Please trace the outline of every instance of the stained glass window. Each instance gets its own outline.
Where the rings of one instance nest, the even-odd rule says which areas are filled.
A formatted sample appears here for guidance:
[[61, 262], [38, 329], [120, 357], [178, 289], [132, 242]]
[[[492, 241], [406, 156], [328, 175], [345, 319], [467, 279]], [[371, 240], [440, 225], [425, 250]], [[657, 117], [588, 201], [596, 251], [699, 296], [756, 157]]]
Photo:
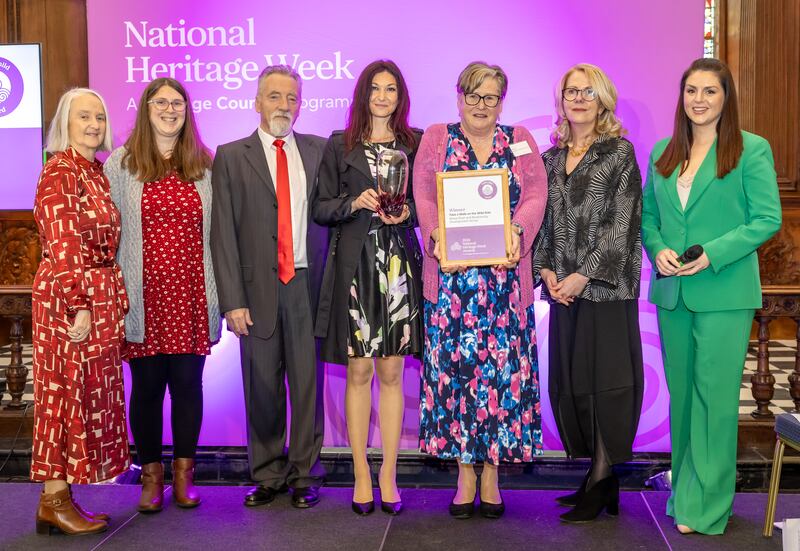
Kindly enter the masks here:
[[704, 57], [709, 58], [715, 57], [716, 51], [715, 45], [716, 33], [716, 0], [704, 0]]

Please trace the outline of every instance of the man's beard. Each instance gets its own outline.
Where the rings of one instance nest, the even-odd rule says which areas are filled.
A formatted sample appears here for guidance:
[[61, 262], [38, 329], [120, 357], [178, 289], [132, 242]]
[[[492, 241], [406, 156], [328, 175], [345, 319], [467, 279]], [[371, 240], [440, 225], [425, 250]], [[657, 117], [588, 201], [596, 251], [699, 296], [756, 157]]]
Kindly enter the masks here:
[[293, 121], [291, 113], [287, 111], [274, 111], [270, 117], [270, 126], [271, 134], [276, 137], [283, 137], [289, 134], [291, 130]]

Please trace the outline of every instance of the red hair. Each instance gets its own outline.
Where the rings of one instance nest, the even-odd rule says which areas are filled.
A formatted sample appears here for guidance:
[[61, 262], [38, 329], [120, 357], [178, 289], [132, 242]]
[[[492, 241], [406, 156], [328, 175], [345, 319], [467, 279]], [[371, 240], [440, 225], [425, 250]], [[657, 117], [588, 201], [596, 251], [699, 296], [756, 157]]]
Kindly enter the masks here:
[[369, 107], [373, 77], [382, 72], [387, 72], [393, 76], [397, 84], [398, 90], [398, 99], [396, 109], [390, 118], [389, 125], [397, 141], [408, 148], [413, 148], [415, 142], [414, 135], [408, 122], [410, 107], [410, 101], [407, 87], [401, 72], [395, 63], [390, 60], [377, 60], [366, 66], [359, 76], [355, 88], [344, 135], [346, 150], [350, 151], [359, 144], [369, 139], [372, 131], [372, 117]]
[[710, 58], [701, 58], [694, 61], [683, 74], [681, 80], [672, 138], [654, 166], [663, 177], [669, 177], [677, 167], [681, 166], [681, 173], [684, 169], [684, 165], [689, 158], [693, 139], [691, 123], [685, 111], [683, 97], [687, 79], [696, 71], [706, 71], [714, 73], [718, 78], [724, 92], [724, 101], [720, 117], [716, 126], [718, 138], [716, 154], [717, 178], [722, 178], [737, 166], [743, 151], [743, 140], [739, 120], [737, 95], [732, 75], [726, 64], [719, 60]]

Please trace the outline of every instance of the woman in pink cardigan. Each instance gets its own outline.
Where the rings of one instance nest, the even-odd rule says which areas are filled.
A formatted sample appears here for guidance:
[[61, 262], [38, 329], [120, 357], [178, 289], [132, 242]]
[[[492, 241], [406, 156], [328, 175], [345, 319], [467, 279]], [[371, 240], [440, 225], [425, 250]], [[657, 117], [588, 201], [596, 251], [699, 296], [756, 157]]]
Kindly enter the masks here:
[[[458, 488], [449, 510], [455, 518], [471, 518], [478, 486], [473, 464], [483, 462], [480, 486], [480, 513], [486, 518], [499, 518], [505, 510], [498, 486], [498, 466], [500, 462], [526, 462], [541, 453], [541, 430], [533, 284], [531, 268], [531, 246], [541, 224], [547, 199], [547, 177], [535, 142], [526, 128], [501, 125], [497, 123], [507, 88], [507, 76], [501, 68], [474, 61], [462, 71], [457, 84], [460, 123], [432, 125], [424, 134], [414, 166], [414, 196], [424, 246], [423, 283], [425, 333], [420, 414], [420, 450], [440, 458], [457, 460], [459, 469]], [[446, 270], [440, 267], [436, 181], [436, 171], [508, 168], [509, 192], [513, 232], [512, 247], [507, 265]]]

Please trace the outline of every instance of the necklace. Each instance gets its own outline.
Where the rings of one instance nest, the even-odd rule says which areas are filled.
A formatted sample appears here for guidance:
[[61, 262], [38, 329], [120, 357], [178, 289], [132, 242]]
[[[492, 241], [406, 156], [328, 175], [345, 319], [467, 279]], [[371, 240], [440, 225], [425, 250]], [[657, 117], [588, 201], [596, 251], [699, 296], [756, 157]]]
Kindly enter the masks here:
[[597, 139], [597, 136], [593, 136], [585, 142], [583, 146], [578, 147], [573, 145], [574, 146], [569, 146], [569, 154], [574, 157], [580, 157], [584, 155]]
[[685, 189], [691, 189], [695, 175], [695, 173], [685, 173], [687, 174], [680, 175], [677, 180], [677, 184], [681, 187]]

